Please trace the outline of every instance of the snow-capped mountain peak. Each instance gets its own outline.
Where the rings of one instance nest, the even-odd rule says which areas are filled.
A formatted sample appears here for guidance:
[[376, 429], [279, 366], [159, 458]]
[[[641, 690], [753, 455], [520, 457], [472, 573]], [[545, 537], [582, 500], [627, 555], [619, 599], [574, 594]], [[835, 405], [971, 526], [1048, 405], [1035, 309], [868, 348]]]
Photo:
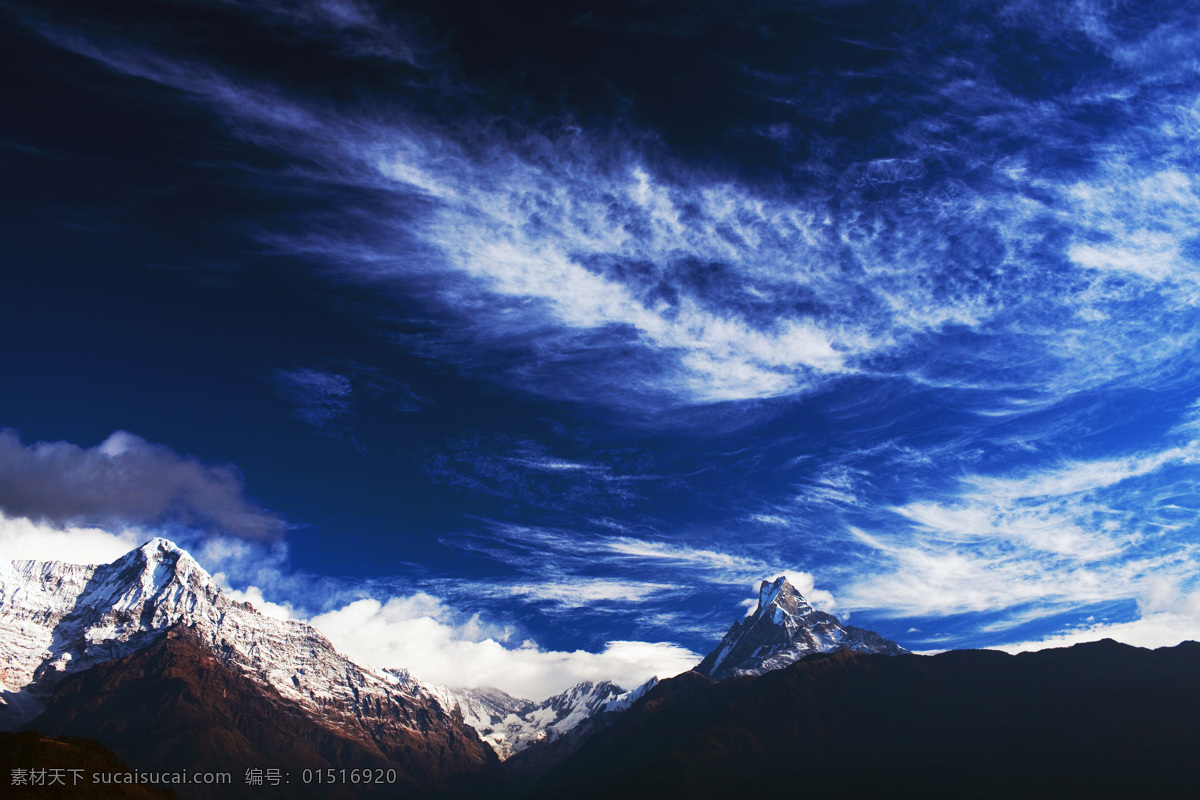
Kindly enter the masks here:
[[475, 729], [503, 760], [539, 742], [551, 742], [566, 735], [589, 719], [605, 713], [623, 711], [657, 682], [657, 677], [630, 692], [608, 681], [593, 682], [585, 681], [539, 703], [513, 697], [495, 688], [458, 689], [442, 686], [429, 687], [447, 713], [461, 713], [465, 721]]
[[106, 603], [110, 609], [127, 611], [148, 606], [161, 616], [159, 620], [150, 619], [152, 627], [161, 627], [163, 622], [183, 611], [181, 605], [194, 612], [198, 603], [216, 604], [221, 591], [209, 575], [189, 554], [167, 539], [155, 538], [109, 565], [102, 580], [79, 598], [80, 603], [95, 606]]
[[334, 725], [361, 729], [362, 720], [384, 714], [387, 723], [415, 729], [449, 725], [450, 720], [433, 697], [411, 676], [359, 666], [337, 652], [325, 637], [306, 623], [274, 619], [226, 596], [209, 574], [185, 551], [168, 540], [157, 537], [107, 565], [75, 565], [58, 562], [16, 561], [0, 566], [0, 661], [4, 666], [0, 689], [0, 729], [18, 727], [38, 714], [61, 677], [141, 650], [177, 624], [189, 627], [221, 661]]
[[809, 654], [847, 648], [862, 652], [895, 654], [906, 652], [903, 648], [873, 632], [851, 626], [844, 626], [832, 615], [815, 609], [783, 576], [773, 581], [764, 580], [760, 586], [758, 604], [754, 613], [743, 620], [734, 622], [718, 647], [708, 654], [695, 670], [718, 680], [735, 675], [754, 675], [785, 667]]
[[262, 616], [249, 604], [232, 600], [190, 554], [165, 538], [154, 538], [105, 566], [35, 561], [0, 562], [0, 729], [14, 729], [38, 716], [60, 679], [106, 661], [122, 658], [151, 645], [175, 625], [187, 626], [221, 661], [330, 722], [340, 721], [351, 727], [383, 710], [391, 717], [400, 716], [402, 725], [452, 724], [457, 713], [502, 759], [538, 741], [555, 741], [594, 715], [625, 708], [648, 687], [628, 692], [609, 682], [584, 682], [540, 703], [513, 697], [493, 688], [459, 689], [425, 685], [405, 669], [378, 669], [357, 665], [340, 655], [320, 632], [305, 623]]

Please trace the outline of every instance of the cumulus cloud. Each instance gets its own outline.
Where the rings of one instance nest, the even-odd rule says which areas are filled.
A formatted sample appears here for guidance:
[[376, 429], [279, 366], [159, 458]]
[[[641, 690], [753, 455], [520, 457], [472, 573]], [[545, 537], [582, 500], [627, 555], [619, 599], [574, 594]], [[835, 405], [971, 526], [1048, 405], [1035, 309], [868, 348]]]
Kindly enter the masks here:
[[235, 589], [229, 586], [227, 576], [223, 573], [214, 573], [213, 578], [222, 588], [225, 594], [235, 601], [251, 604], [255, 610], [266, 616], [281, 620], [301, 619], [293, 605], [289, 602], [277, 603], [268, 600], [264, 597], [262, 589], [252, 585], [243, 590]]
[[0, 560], [62, 561], [77, 564], [101, 564], [110, 563], [152, 537], [130, 527], [115, 533], [98, 527], [58, 527], [33, 521], [27, 518], [9, 518], [0, 513]]
[[64, 441], [23, 444], [16, 430], [0, 429], [0, 511], [10, 517], [21, 517], [58, 527], [93, 525], [118, 529], [127, 526], [152, 526], [170, 523], [236, 537], [262, 540], [280, 537], [287, 527], [282, 518], [257, 506], [246, 497], [241, 473], [231, 465], [208, 465], [191, 456], [181, 456], [164, 445], [151, 443], [133, 434], [119, 430], [94, 447], [86, 448]]
[[675, 644], [660, 642], [611, 641], [601, 652], [543, 650], [534, 641], [510, 642], [511, 632], [482, 623], [477, 615], [462, 621], [441, 599], [422, 593], [405, 597], [393, 597], [384, 602], [374, 599], [362, 599], [308, 620], [340, 649], [360, 662], [380, 667], [406, 668], [423, 681], [456, 686], [495, 686], [515, 696], [541, 700], [584, 680], [609, 680], [630, 689], [656, 675], [665, 679], [693, 667], [701, 657]]

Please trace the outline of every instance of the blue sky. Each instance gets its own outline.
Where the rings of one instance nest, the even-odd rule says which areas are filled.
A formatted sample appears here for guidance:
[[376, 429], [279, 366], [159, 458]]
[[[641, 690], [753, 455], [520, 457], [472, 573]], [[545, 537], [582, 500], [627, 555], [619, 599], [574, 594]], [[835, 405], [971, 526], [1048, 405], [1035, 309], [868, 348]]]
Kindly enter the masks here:
[[584, 676], [625, 680], [677, 668], [711, 648], [763, 579], [786, 573], [821, 606], [916, 650], [1060, 642], [1111, 635], [1139, 644], [1172, 644], [1200, 630], [1196, 525], [1200, 380], [1197, 374], [1200, 87], [1196, 6], [1161, 3], [665, 3], [301, 2], [3, 3], [6, 118], [0, 123], [5, 289], [0, 294], [0, 508], [9, 552], [111, 553], [156, 532], [175, 537], [234, 590], [295, 618], [314, 619], [357, 656], [449, 682], [489, 681], [532, 696]]

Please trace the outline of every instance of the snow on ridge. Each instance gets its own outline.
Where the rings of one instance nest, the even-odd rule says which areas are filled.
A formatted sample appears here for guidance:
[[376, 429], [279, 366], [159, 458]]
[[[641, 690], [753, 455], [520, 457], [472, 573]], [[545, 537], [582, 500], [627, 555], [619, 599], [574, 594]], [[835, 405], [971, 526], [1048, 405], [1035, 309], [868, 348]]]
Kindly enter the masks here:
[[494, 688], [455, 689], [425, 685], [407, 670], [358, 665], [339, 653], [317, 628], [297, 620], [280, 620], [260, 614], [249, 604], [232, 600], [190, 554], [167, 539], [155, 538], [106, 565], [83, 565], [31, 560], [0, 562], [0, 664], [0, 729], [15, 729], [39, 714], [54, 685], [64, 676], [134, 652], [154, 642], [172, 625], [185, 624], [223, 661], [326, 719], [342, 714], [352, 717], [370, 705], [391, 707], [393, 698], [415, 701], [449, 717], [459, 714], [503, 760], [539, 741], [554, 741], [598, 713], [623, 711], [656, 682], [657, 678], [629, 692], [607, 681], [581, 683], [539, 703], [514, 697]]
[[753, 614], [743, 620], [735, 621], [716, 648], [696, 667], [696, 671], [719, 680], [737, 675], [758, 675], [771, 670], [783, 668], [810, 654], [848, 648], [861, 652], [895, 654], [907, 652], [898, 645], [873, 632], [841, 624], [836, 617], [815, 609], [783, 576], [772, 582], [764, 580], [760, 586], [759, 605]]
[[460, 713], [467, 724], [475, 728], [501, 759], [505, 760], [538, 742], [552, 741], [569, 733], [589, 718], [602, 713], [623, 711], [657, 683], [657, 677], [628, 692], [606, 680], [596, 683], [585, 681], [539, 703], [511, 696], [496, 688], [455, 688], [432, 685], [429, 689], [448, 713]]
[[392, 674], [356, 664], [338, 652], [322, 634], [307, 623], [269, 618], [225, 595], [209, 574], [185, 551], [166, 539], [156, 538], [107, 565], [77, 565], [58, 562], [18, 561], [0, 569], [0, 663], [7, 664], [0, 693], [0, 729], [18, 727], [39, 712], [54, 685], [65, 675], [129, 654], [150, 644], [176, 623], [186, 625], [221, 659], [258, 682], [327, 719], [370, 713], [369, 708], [391, 708], [398, 701], [419, 703], [441, 718], [441, 708], [422, 685], [405, 672]]

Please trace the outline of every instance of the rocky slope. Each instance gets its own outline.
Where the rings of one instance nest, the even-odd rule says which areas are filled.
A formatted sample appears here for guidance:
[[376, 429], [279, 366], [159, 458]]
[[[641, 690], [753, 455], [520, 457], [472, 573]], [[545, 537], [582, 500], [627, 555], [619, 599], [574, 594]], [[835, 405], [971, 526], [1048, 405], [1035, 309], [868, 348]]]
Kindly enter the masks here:
[[[457, 751], [443, 737], [411, 728], [398, 712], [388, 721], [382, 713], [360, 719], [356, 725], [335, 724], [282, 697], [274, 688], [249, 680], [217, 658], [191, 628], [178, 624], [142, 650], [73, 674], [61, 682], [42, 713], [30, 725], [39, 731], [58, 736], [86, 737], [100, 741], [140, 769], [161, 772], [225, 772], [231, 775], [230, 784], [175, 786], [176, 793], [189, 800], [215, 800], [244, 792], [283, 798], [299, 798], [422, 797], [435, 792], [471, 796], [499, 777], [499, 764], [481, 770], [470, 763], [453, 763]], [[341, 770], [370, 773], [368, 781], [340, 780]], [[249, 786], [246, 776], [255, 769], [265, 776], [262, 785]], [[267, 769], [278, 770], [274, 782], [265, 775]], [[339, 777], [332, 782], [324, 781], [330, 769]]]
[[764, 580], [761, 585], [757, 607], [754, 613], [741, 621], [735, 621], [720, 643], [696, 668], [697, 672], [718, 680], [737, 675], [757, 675], [785, 667], [810, 654], [846, 648], [858, 652], [896, 655], [909, 651], [871, 631], [851, 626], [843, 626], [834, 616], [817, 610], [782, 576], [773, 582]]

